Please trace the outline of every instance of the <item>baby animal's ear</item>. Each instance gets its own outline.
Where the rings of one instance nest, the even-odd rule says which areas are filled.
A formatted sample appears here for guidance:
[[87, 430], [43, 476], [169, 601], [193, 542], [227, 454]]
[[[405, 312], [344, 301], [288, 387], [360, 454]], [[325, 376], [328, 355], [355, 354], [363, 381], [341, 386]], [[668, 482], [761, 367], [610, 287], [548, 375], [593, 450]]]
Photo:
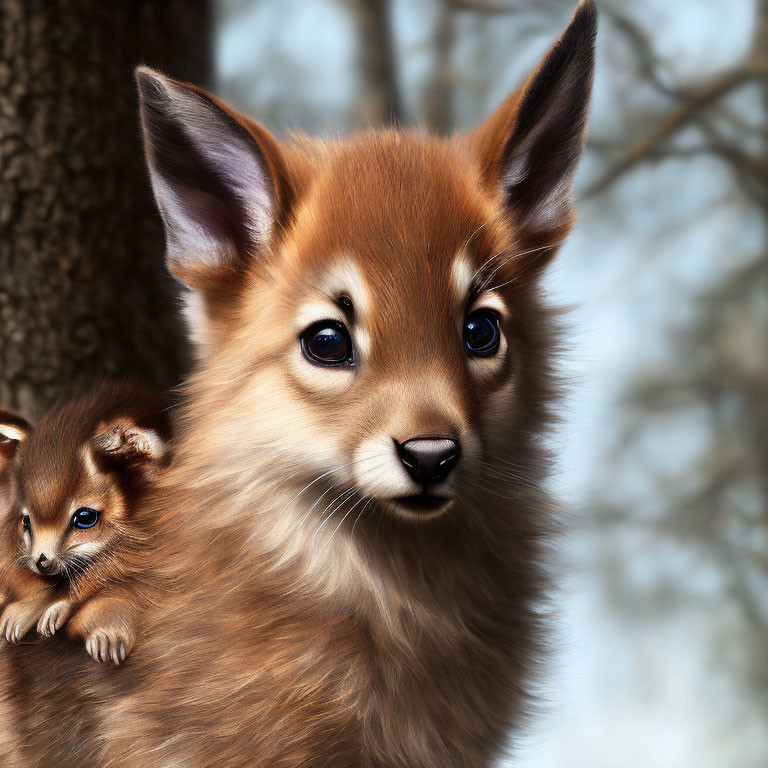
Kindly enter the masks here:
[[8, 411], [0, 410], [0, 478], [4, 474], [5, 470], [13, 461], [20, 446], [29, 436], [32, 430], [31, 425], [23, 417]]
[[156, 429], [137, 425], [127, 418], [100, 424], [95, 436], [90, 440], [90, 447], [97, 462], [112, 468], [137, 468], [160, 464], [166, 459], [168, 452], [167, 442]]

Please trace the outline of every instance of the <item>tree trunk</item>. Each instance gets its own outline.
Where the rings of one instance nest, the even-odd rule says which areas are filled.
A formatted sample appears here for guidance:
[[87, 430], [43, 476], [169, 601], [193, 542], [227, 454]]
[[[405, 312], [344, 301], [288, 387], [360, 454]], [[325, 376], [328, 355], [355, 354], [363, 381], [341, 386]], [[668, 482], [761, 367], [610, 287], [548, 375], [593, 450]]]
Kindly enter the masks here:
[[208, 0], [0, 0], [0, 407], [13, 408], [33, 418], [55, 398], [87, 385], [100, 375], [136, 375], [163, 385], [173, 382], [183, 371], [187, 355], [177, 316], [174, 289], [163, 265], [164, 240], [144, 169], [139, 136], [133, 68], [139, 61], [156, 66], [180, 78], [206, 83], [209, 74], [211, 29]]
[[362, 117], [368, 124], [375, 125], [395, 124], [403, 121], [401, 101], [398, 87], [390, 4], [389, 0], [343, 0], [351, 12], [357, 30], [359, 63], [363, 89], [361, 109]]
[[454, 0], [444, 0], [439, 6], [437, 22], [433, 40], [434, 60], [432, 76], [424, 97], [424, 117], [427, 127], [439, 134], [448, 135], [455, 128], [453, 101], [456, 84], [452, 58], [454, 45]]

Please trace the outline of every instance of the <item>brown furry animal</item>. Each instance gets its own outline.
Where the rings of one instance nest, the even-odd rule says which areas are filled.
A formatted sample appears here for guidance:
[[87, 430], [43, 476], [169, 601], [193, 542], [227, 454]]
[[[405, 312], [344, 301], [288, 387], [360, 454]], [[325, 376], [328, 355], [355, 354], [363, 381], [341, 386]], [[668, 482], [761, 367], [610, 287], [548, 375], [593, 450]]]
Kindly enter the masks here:
[[233, 767], [435, 768], [490, 765], [528, 709], [530, 680], [540, 661], [544, 552], [553, 527], [553, 506], [541, 486], [549, 461], [540, 439], [552, 416], [554, 320], [541, 299], [537, 278], [573, 225], [570, 185], [583, 143], [593, 67], [595, 6], [586, 0], [537, 70], [486, 122], [469, 135], [441, 139], [403, 130], [368, 132], [342, 141], [278, 140], [203, 91], [142, 68], [138, 74], [147, 153], [153, 188], [166, 225], [169, 268], [189, 288], [187, 310], [201, 359], [189, 383], [175, 459], [145, 504], [159, 526], [157, 555], [168, 591], [145, 616], [143, 636], [127, 663], [114, 670], [85, 664], [62, 641], [7, 649], [0, 657], [0, 745], [13, 765], [108, 768]]
[[76, 400], [54, 406], [34, 429], [18, 416], [0, 411], [0, 453], [6, 497], [0, 546], [0, 638], [19, 644], [35, 626], [40, 636], [51, 637], [65, 625], [68, 637], [84, 639], [87, 652], [99, 662], [124, 662], [135, 641], [149, 577], [148, 544], [152, 535], [152, 519], [140, 513], [139, 503], [167, 456], [166, 446], [170, 423], [161, 398], [154, 392], [126, 381], [102, 384]]

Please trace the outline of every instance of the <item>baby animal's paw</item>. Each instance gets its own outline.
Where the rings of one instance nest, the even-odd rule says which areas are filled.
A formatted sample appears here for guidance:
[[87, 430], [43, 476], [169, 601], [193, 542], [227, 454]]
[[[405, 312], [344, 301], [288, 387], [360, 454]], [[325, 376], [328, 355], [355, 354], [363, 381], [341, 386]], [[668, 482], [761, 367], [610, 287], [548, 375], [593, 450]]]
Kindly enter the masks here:
[[132, 648], [134, 640], [132, 636], [121, 627], [100, 627], [89, 634], [85, 641], [86, 650], [94, 660], [103, 663], [110, 662], [117, 665], [126, 659]]
[[0, 621], [0, 637], [10, 642], [19, 643], [26, 635], [36, 622], [38, 607], [28, 605], [22, 602], [15, 602], [8, 605], [3, 612]]
[[69, 616], [71, 608], [70, 602], [66, 600], [60, 600], [50, 605], [46, 610], [37, 625], [37, 632], [44, 637], [52, 637], [64, 624]]

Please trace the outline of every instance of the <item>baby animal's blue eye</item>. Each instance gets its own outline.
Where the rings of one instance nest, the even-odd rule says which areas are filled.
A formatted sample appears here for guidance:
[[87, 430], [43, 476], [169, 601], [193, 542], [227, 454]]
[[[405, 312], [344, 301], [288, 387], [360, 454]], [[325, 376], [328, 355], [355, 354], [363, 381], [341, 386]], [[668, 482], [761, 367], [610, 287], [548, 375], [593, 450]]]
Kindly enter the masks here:
[[466, 320], [464, 328], [464, 340], [469, 353], [474, 356], [489, 357], [497, 354], [500, 344], [501, 334], [499, 324], [499, 314], [489, 309], [479, 309], [471, 314]]
[[314, 324], [301, 334], [301, 344], [304, 355], [310, 361], [316, 364], [327, 366], [334, 366], [353, 363], [353, 349], [349, 332], [343, 323], [333, 320], [326, 320]]
[[77, 510], [74, 514], [72, 520], [73, 527], [81, 529], [87, 529], [93, 527], [98, 522], [100, 513], [96, 510], [86, 507], [84, 507]]

